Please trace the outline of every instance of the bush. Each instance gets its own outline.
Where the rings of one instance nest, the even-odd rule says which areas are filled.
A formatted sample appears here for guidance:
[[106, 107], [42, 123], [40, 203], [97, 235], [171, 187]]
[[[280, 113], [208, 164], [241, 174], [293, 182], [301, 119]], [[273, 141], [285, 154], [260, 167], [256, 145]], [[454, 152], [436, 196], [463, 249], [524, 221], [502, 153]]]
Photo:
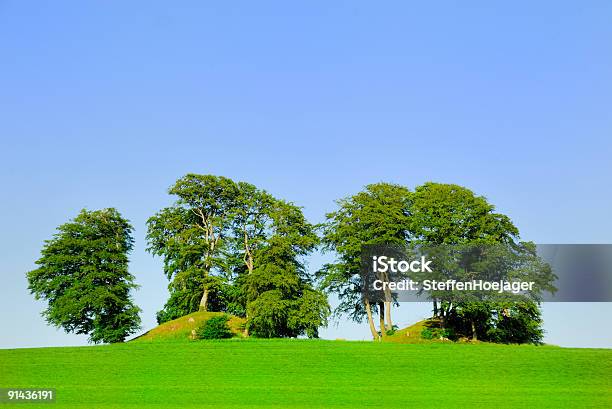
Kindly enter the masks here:
[[233, 335], [228, 325], [228, 321], [230, 317], [226, 315], [219, 316], [213, 317], [205, 321], [201, 326], [196, 329], [196, 335], [198, 339], [220, 339], [231, 338]]
[[428, 328], [426, 328], [421, 331], [421, 338], [425, 339], [430, 340], [433, 338], [433, 334], [432, 331]]
[[397, 331], [400, 328], [396, 325], [393, 325], [391, 329], [386, 330], [386, 335], [389, 336], [394, 335]]
[[421, 338], [429, 340], [434, 339], [447, 338], [445, 339], [451, 338], [452, 334], [451, 330], [444, 328], [424, 328], [421, 332]]

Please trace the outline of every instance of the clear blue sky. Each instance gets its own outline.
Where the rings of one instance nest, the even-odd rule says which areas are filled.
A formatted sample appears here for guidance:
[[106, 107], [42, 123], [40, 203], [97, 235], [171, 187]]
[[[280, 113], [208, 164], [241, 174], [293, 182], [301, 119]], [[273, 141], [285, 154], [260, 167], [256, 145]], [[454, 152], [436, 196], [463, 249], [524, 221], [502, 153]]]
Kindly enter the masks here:
[[[368, 183], [387, 180], [412, 187], [426, 181], [459, 183], [486, 197], [517, 223], [523, 238], [540, 243], [612, 243], [612, 23], [612, 5], [609, 1], [427, 2], [195, 2], [78, 1], [37, 2], [1, 0], [0, 5], [0, 168], [2, 231], [0, 238], [0, 347], [82, 344], [86, 339], [47, 328], [39, 314], [44, 306], [27, 293], [25, 273], [33, 268], [44, 240], [82, 208], [117, 207], [135, 226], [136, 245], [130, 267], [141, 287], [135, 298], [142, 307], [145, 330], [154, 326], [154, 315], [166, 299], [166, 282], [159, 262], [144, 251], [145, 219], [172, 201], [165, 191], [174, 180], [188, 172], [217, 174], [248, 181], [302, 206], [312, 223], [321, 221], [325, 213], [334, 209], [334, 200], [355, 192]], [[546, 341], [562, 345], [612, 347], [611, 304], [545, 304]], [[367, 326], [341, 322], [323, 333], [325, 337], [368, 338]], [[395, 315], [401, 325], [426, 315], [428, 306], [408, 305]], [[313, 255], [310, 265], [315, 269], [327, 256]]]

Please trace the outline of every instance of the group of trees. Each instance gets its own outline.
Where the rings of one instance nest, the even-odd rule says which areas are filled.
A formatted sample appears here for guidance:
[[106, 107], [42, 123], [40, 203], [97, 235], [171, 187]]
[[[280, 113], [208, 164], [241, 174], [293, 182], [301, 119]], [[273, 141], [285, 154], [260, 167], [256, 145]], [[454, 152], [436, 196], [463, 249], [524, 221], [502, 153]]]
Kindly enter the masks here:
[[[495, 208], [484, 198], [461, 186], [450, 184], [426, 183], [411, 191], [403, 186], [385, 183], [379, 183], [366, 186], [364, 191], [338, 201], [338, 209], [326, 215], [322, 241], [325, 249], [338, 255], [335, 262], [327, 264], [317, 273], [323, 287], [329, 292], [339, 294], [340, 304], [335, 312], [348, 314], [355, 321], [367, 320], [374, 339], [380, 339], [394, 329], [391, 313], [394, 301], [390, 299], [371, 306], [370, 300], [362, 295], [361, 257], [364, 246], [373, 245], [424, 246], [461, 245], [472, 244], [508, 246], [523, 259], [529, 259], [538, 268], [532, 273], [542, 286], [549, 288], [554, 277], [548, 266], [538, 264], [533, 243], [520, 242], [518, 229], [507, 216], [495, 212]], [[526, 299], [517, 302], [473, 301], [453, 302], [448, 299], [439, 299], [436, 294], [431, 294], [433, 317], [456, 335], [498, 342], [540, 342], [542, 338], [540, 310], [537, 301]], [[375, 326], [374, 314], [379, 316], [379, 330]]]
[[318, 328], [327, 324], [329, 309], [326, 296], [314, 286], [302, 259], [316, 248], [319, 240], [312, 225], [307, 222], [300, 208], [288, 202], [278, 199], [248, 183], [236, 182], [224, 177], [189, 174], [176, 182], [169, 192], [177, 197], [175, 204], [160, 211], [148, 221], [148, 250], [164, 259], [164, 271], [170, 282], [170, 298], [158, 316], [159, 323], [199, 310], [223, 311], [248, 318], [246, 331], [258, 337], [293, 337], [301, 335], [318, 337]]
[[[335, 311], [357, 321], [367, 320], [374, 339], [379, 339], [394, 328], [392, 317], [393, 301], [371, 304], [361, 291], [361, 252], [365, 245], [421, 243], [432, 244], [501, 243], [530, 247], [519, 241], [518, 230], [507, 216], [495, 212], [493, 206], [467, 189], [456, 185], [426, 183], [412, 191], [400, 185], [381, 183], [369, 185], [361, 192], [339, 201], [337, 210], [326, 215], [326, 222], [317, 228], [306, 220], [300, 208], [250, 184], [219, 176], [187, 174], [168, 190], [176, 199], [173, 205], [159, 211], [147, 221], [147, 251], [163, 259], [164, 272], [169, 281], [170, 297], [156, 318], [160, 323], [200, 310], [225, 312], [247, 318], [245, 332], [258, 337], [317, 337], [319, 328], [326, 325], [331, 311], [327, 299], [327, 293], [335, 293], [341, 301]], [[128, 254], [133, 248], [132, 227], [114, 208], [95, 211], [83, 211], [73, 220], [59, 227], [53, 239], [46, 242], [36, 269], [28, 273], [29, 288], [36, 298], [48, 300], [48, 307], [43, 313], [48, 322], [71, 332], [88, 334], [92, 342], [120, 342], [139, 328], [139, 308], [134, 304], [129, 292], [137, 286], [128, 271]], [[533, 301], [522, 304], [452, 303], [432, 297], [433, 314], [458, 332], [498, 342], [539, 342], [542, 336], [539, 306]], [[335, 262], [324, 265], [316, 274], [309, 273], [304, 258], [318, 247], [336, 254]], [[373, 320], [376, 314], [379, 318], [379, 330]]]
[[[177, 201], [171, 206], [163, 209], [149, 219], [147, 235], [148, 251], [163, 258], [164, 272], [169, 280], [170, 297], [156, 319], [161, 323], [197, 311], [222, 311], [247, 318], [245, 332], [258, 337], [317, 337], [319, 328], [326, 325], [331, 311], [325, 293], [316, 288], [304, 262], [304, 257], [316, 248], [320, 242], [314, 227], [306, 220], [300, 208], [250, 184], [216, 176], [188, 174], [176, 182], [168, 191]], [[53, 239], [46, 242], [36, 269], [28, 273], [29, 289], [37, 299], [45, 299], [49, 305], [43, 313], [49, 323], [79, 334], [89, 334], [91, 342], [120, 342], [140, 328], [139, 308], [134, 305], [130, 290], [136, 287], [133, 276], [128, 273], [128, 254], [133, 248], [132, 227], [114, 208], [95, 211], [83, 211], [73, 220], [59, 227]]]

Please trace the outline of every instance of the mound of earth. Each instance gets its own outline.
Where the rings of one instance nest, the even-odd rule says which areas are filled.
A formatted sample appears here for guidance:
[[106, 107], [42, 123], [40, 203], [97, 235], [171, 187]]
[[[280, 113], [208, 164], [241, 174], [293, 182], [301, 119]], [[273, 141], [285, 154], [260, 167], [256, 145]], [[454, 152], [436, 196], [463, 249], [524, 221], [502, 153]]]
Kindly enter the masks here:
[[[188, 315], [163, 323], [140, 336], [132, 341], [185, 341], [193, 339], [195, 329], [202, 325], [207, 320], [213, 317], [224, 315], [224, 313], [218, 312], [195, 312]], [[228, 323], [230, 329], [237, 337], [243, 337], [244, 331], [245, 319], [237, 316], [230, 316]]]

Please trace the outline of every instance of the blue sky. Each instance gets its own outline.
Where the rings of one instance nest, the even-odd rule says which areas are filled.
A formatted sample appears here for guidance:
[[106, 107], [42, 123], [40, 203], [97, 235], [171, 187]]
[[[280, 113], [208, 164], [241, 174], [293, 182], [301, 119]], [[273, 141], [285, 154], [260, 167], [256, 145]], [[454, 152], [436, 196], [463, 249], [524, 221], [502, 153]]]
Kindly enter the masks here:
[[[0, 237], [0, 347], [84, 344], [86, 338], [64, 334], [46, 326], [39, 314], [44, 307], [27, 293], [25, 273], [33, 268], [44, 240], [50, 238], [56, 226], [75, 216], [81, 208], [117, 207], [135, 226], [136, 245], [130, 267], [141, 287], [135, 298], [143, 309], [144, 327], [151, 328], [167, 294], [160, 261], [144, 252], [145, 220], [172, 201], [165, 189], [186, 172], [219, 174], [250, 182], [301, 206], [311, 222], [320, 222], [338, 198], [357, 192], [364, 184], [387, 180], [413, 187], [428, 180], [462, 184], [483, 195], [514, 220], [524, 239], [542, 243], [611, 243], [612, 104], [612, 4], [604, 1], [574, 2], [389, 2], [376, 4], [369, 2], [206, 2], [23, 2], [4, 0], [0, 2], [0, 167], [2, 230]], [[612, 314], [612, 304], [548, 304], [544, 306], [546, 341], [561, 345], [612, 347], [612, 329], [601, 319]], [[343, 321], [322, 333], [326, 338], [367, 339], [368, 327]], [[426, 316], [428, 306], [407, 305], [394, 315], [401, 325]], [[309, 261], [313, 270], [329, 257], [315, 253]]]

